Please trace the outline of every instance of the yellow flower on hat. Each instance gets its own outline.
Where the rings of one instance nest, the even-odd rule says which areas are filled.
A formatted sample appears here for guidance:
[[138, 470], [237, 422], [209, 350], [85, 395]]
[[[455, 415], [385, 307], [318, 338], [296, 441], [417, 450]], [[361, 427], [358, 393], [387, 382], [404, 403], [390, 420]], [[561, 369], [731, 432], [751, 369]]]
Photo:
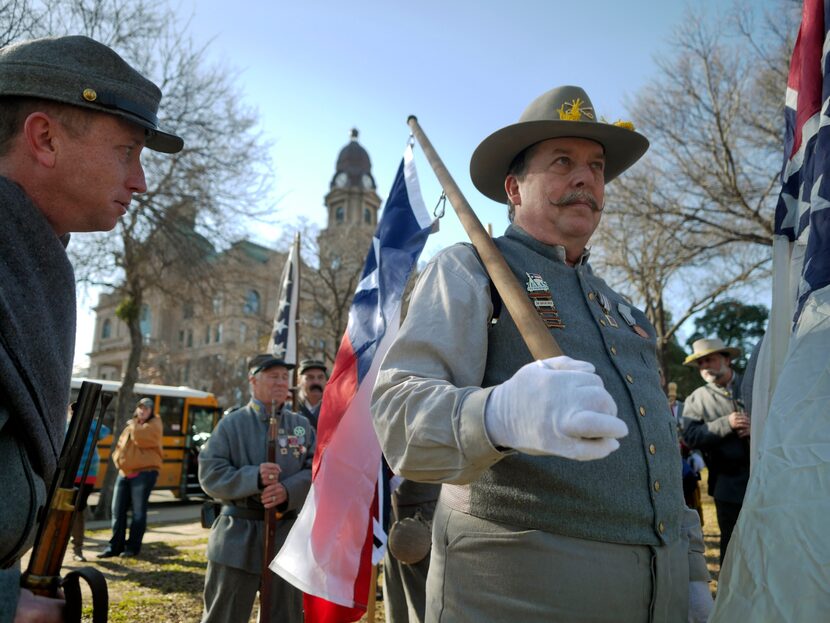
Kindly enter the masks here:
[[635, 127], [633, 123], [629, 121], [617, 120], [613, 125], [629, 130], [634, 131]]
[[576, 98], [570, 102], [565, 102], [558, 110], [560, 120], [573, 121], [579, 121], [583, 115], [590, 119], [593, 119], [592, 108], [589, 106], [584, 106], [585, 102], [580, 98]]

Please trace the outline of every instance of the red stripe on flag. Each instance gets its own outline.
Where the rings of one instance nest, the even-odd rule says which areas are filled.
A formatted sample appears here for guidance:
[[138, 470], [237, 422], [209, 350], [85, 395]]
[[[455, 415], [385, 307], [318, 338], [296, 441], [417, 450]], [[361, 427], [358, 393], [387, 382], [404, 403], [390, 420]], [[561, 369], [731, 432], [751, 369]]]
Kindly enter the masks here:
[[360, 563], [355, 581], [354, 601], [359, 606], [351, 607], [346, 607], [306, 593], [304, 599], [305, 623], [351, 623], [359, 620], [366, 611], [366, 604], [368, 604], [369, 590], [371, 577], [373, 541], [373, 531], [372, 518], [377, 516], [377, 507], [378, 501], [376, 495], [373, 502], [365, 540], [361, 553]]
[[331, 378], [327, 382], [323, 397], [318, 424], [317, 444], [313, 461], [312, 478], [316, 477], [320, 462], [324, 452], [336, 432], [340, 421], [353, 399], [358, 387], [356, 357], [349, 339], [348, 331], [346, 331], [337, 352]]
[[808, 120], [820, 111], [822, 99], [822, 52], [825, 34], [823, 10], [821, 6], [823, 0], [804, 0], [803, 16], [793, 53], [788, 80], [788, 87], [798, 93], [793, 147], [789, 157], [795, 155], [801, 147], [803, 126]]

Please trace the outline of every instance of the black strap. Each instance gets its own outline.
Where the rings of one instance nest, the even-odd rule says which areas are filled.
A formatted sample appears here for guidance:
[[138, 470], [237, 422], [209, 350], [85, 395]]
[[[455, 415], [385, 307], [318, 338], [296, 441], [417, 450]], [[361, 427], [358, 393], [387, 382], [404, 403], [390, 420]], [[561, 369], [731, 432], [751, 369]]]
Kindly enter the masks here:
[[61, 584], [64, 591], [66, 605], [64, 609], [64, 622], [69, 623], [81, 623], [82, 603], [82, 597], [80, 587], [80, 579], [83, 578], [88, 585], [92, 596], [92, 623], [106, 623], [108, 615], [108, 590], [105, 577], [99, 570], [91, 567], [83, 567], [72, 571], [66, 575]]

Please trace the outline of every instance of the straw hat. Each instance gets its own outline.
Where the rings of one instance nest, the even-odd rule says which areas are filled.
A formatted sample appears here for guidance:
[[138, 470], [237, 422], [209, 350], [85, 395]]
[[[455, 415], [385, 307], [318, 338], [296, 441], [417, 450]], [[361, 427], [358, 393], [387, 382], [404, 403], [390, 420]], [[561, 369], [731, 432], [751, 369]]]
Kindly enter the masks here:
[[693, 353], [686, 357], [683, 363], [685, 365], [694, 367], [697, 360], [714, 353], [721, 353], [728, 356], [730, 360], [736, 358], [741, 354], [741, 350], [738, 348], [726, 346], [720, 338], [709, 338], [696, 340], [693, 344]]

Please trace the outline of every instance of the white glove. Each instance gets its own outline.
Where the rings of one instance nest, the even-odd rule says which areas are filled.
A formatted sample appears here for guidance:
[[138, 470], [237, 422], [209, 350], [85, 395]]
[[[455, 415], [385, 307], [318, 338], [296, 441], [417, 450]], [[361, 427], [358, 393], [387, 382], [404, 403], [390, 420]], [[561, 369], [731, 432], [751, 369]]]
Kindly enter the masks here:
[[626, 423], [616, 417], [617, 408], [612, 397], [605, 389], [592, 364], [564, 356], [531, 362], [518, 370], [513, 377], [495, 388], [488, 398], [485, 408], [485, 427], [493, 445], [509, 447], [531, 455], [554, 455], [577, 460], [591, 460], [604, 458], [619, 447], [617, 439], [628, 434]]
[[714, 603], [707, 581], [691, 581], [689, 584], [689, 598], [688, 623], [706, 623], [711, 613]]

